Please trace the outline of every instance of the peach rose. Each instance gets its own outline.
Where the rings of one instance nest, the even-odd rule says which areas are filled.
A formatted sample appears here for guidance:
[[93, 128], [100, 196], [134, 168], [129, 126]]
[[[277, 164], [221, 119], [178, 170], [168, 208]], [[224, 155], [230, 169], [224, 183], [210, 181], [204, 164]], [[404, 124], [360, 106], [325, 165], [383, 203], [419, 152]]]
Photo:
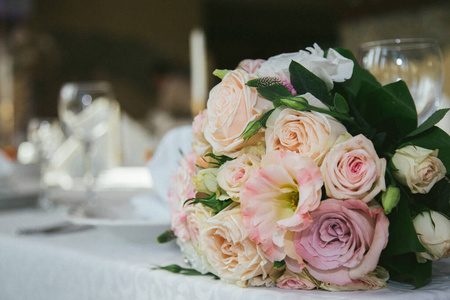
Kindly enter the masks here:
[[234, 160], [229, 161], [225, 163], [219, 168], [217, 176], [217, 181], [220, 187], [229, 195], [231, 199], [235, 201], [239, 201], [241, 192], [244, 188], [247, 181], [255, 169], [259, 166], [261, 159], [257, 156], [250, 154], [243, 154]]
[[244, 145], [249, 146], [257, 144], [262, 139], [264, 135], [262, 131], [254, 136], [246, 142], [242, 137], [242, 134], [249, 122], [257, 120], [263, 114], [273, 107], [272, 103], [259, 95], [256, 89], [246, 85], [246, 82], [257, 77], [242, 70], [235, 70], [227, 73], [221, 82], [211, 90], [207, 104], [207, 122], [204, 129], [205, 138], [212, 146], [214, 153], [218, 155], [226, 155], [234, 158], [238, 156]]
[[262, 279], [266, 278], [273, 265], [268, 262], [260, 248], [249, 238], [241, 219], [241, 212], [238, 206], [231, 209], [224, 210], [206, 221], [200, 231], [199, 242], [199, 248], [201, 252], [206, 257], [211, 268], [211, 272], [217, 275], [223, 280], [242, 286], [247, 286], [249, 279], [262, 275]]
[[[283, 108], [279, 107], [272, 113], [267, 122], [266, 137], [266, 145], [267, 151], [278, 150], [287, 150], [299, 153], [300, 155], [308, 157], [312, 159], [320, 166], [324, 156], [333, 145], [339, 137], [347, 132], [346, 128], [334, 118], [328, 115], [316, 112], [305, 112], [299, 111], [289, 108]], [[312, 101], [313, 96], [309, 94], [304, 95], [310, 104], [314, 105], [315, 101]]]
[[335, 145], [324, 158], [321, 168], [327, 195], [333, 198], [342, 200], [349, 199], [360, 199], [367, 203], [373, 199], [378, 193], [386, 189], [384, 176], [386, 167], [386, 160], [383, 158], [379, 158], [371, 141], [362, 135], [358, 135]]

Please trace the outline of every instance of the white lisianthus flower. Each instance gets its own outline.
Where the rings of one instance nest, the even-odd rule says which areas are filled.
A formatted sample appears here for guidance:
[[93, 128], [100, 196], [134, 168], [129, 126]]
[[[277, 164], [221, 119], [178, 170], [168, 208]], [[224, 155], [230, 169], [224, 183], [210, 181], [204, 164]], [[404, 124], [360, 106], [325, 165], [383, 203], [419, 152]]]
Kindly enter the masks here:
[[197, 175], [194, 176], [193, 180], [193, 184], [197, 191], [211, 195], [217, 192], [219, 187], [217, 181], [218, 168], [206, 168], [208, 169], [203, 169], [198, 172]]
[[410, 145], [397, 150], [392, 158], [392, 162], [398, 170], [394, 174], [397, 180], [403, 184], [408, 186], [412, 193], [418, 193], [425, 194], [429, 192], [436, 182], [442, 179], [446, 173], [446, 169], [441, 160], [437, 158], [438, 150], [431, 150], [412, 145]]
[[417, 253], [418, 262], [425, 262], [426, 259], [431, 260], [438, 260], [450, 256], [450, 220], [443, 215], [435, 211], [431, 211], [429, 212], [423, 212], [415, 217], [413, 221], [414, 226], [418, 235], [418, 237], [423, 246], [428, 250], [425, 252]]
[[281, 54], [270, 58], [266, 61], [262, 63], [256, 73], [260, 77], [280, 77], [290, 81], [289, 66], [292, 61], [296, 61], [311, 72], [324, 81], [329, 91], [333, 88], [334, 84], [333, 82], [343, 82], [352, 76], [354, 64], [352, 60], [345, 58], [336, 51], [330, 48], [326, 57], [324, 57], [324, 51], [316, 44], [314, 44], [314, 48], [310, 47], [307, 48], [308, 51], [301, 50], [298, 52]]

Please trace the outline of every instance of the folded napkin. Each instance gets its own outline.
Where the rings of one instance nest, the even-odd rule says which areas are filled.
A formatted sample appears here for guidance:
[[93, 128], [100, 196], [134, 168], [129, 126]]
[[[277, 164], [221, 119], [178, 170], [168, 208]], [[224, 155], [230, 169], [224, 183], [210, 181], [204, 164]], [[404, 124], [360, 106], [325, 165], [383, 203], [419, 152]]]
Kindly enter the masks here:
[[177, 171], [179, 164], [179, 160], [186, 154], [192, 151], [191, 144], [193, 140], [191, 133], [193, 128], [189, 125], [173, 128], [163, 137], [156, 150], [151, 160], [149, 161], [148, 166], [153, 179], [154, 189], [161, 199], [166, 199], [169, 188], [170, 180], [171, 176]]

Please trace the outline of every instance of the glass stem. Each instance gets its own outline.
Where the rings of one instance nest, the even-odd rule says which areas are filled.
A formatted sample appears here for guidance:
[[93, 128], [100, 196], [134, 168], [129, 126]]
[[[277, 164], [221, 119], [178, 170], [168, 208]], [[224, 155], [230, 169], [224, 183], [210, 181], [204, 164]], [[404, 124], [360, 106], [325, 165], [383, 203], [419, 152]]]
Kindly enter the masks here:
[[92, 144], [94, 144], [90, 141], [85, 141], [84, 146], [85, 146], [84, 173], [84, 181], [86, 189], [86, 205], [90, 205], [94, 204], [95, 200], [94, 187], [94, 183], [95, 179], [93, 167], [93, 153]]
[[43, 159], [43, 155], [39, 155], [40, 165], [40, 173], [39, 190], [38, 207], [45, 210], [50, 210], [54, 208], [54, 205], [52, 201], [51, 201], [47, 192], [47, 188], [48, 188], [45, 181], [45, 176], [48, 170], [48, 160], [44, 158]]

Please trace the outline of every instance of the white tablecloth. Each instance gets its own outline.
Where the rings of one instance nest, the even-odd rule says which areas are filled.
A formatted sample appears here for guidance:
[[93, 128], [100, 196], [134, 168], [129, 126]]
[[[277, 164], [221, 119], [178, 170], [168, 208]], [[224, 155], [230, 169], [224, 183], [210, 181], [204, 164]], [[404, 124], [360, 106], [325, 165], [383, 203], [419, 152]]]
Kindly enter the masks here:
[[191, 277], [152, 269], [154, 265], [182, 264], [181, 253], [174, 243], [160, 245], [156, 242], [156, 238], [167, 226], [153, 226], [148, 228], [148, 234], [142, 233], [142, 239], [127, 240], [104, 227], [75, 233], [50, 235], [18, 236], [13, 233], [19, 227], [45, 225], [64, 220], [64, 215], [60, 212], [43, 212], [32, 209], [0, 210], [0, 299], [5, 300], [44, 300], [88, 299], [103, 300], [124, 299], [128, 300], [169, 299], [259, 299], [383, 299], [450, 299], [450, 259], [435, 264], [433, 283], [419, 290], [413, 290], [408, 286], [395, 283], [390, 283], [387, 289], [377, 291], [332, 293], [323, 291], [290, 291], [271, 288], [240, 288], [208, 277], [196, 276]]

